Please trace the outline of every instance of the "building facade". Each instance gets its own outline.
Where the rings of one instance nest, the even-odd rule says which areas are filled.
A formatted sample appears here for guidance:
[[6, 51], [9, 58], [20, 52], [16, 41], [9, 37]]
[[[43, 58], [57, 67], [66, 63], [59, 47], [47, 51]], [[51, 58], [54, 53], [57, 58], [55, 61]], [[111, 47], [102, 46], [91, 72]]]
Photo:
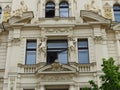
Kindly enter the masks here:
[[91, 86], [89, 85], [88, 80], [94, 80], [100, 87], [101, 81], [98, 77], [103, 74], [101, 70], [102, 58], [106, 58], [113, 57], [116, 61], [116, 65], [120, 65], [120, 4], [120, 0], [0, 0], [0, 61], [0, 90], [83, 90], [86, 86], [89, 90]]

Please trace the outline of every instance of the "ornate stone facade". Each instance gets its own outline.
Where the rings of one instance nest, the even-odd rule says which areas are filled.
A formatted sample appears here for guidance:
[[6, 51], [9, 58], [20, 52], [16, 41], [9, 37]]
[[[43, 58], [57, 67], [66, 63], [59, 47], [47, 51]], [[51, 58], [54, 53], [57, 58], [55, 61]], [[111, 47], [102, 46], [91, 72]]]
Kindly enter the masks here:
[[[102, 58], [107, 58], [112, 57], [116, 60], [116, 64], [120, 66], [120, 23], [115, 21], [114, 20], [114, 14], [113, 7], [116, 2], [113, 0], [66, 0], [64, 5], [69, 5], [68, 9], [69, 12], [61, 12], [62, 10], [59, 6], [62, 2], [62, 0], [51, 0], [55, 3], [54, 13], [54, 17], [46, 17], [47, 11], [44, 11], [48, 8], [46, 3], [50, 0], [0, 0], [0, 5], [2, 9], [1, 15], [0, 32], [0, 90], [58, 90], [82, 90], [80, 89], [86, 87], [90, 88], [89, 80], [93, 80], [100, 86], [101, 82], [99, 76], [104, 73], [101, 70]], [[63, 16], [67, 13], [69, 17], [61, 17], [59, 13], [63, 13]], [[118, 4], [120, 1], [116, 0]]]

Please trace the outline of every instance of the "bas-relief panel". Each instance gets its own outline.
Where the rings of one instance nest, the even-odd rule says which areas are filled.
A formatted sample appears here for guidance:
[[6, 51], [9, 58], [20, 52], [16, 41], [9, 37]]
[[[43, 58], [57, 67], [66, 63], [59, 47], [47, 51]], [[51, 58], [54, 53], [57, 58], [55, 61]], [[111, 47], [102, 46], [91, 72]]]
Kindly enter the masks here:
[[37, 9], [38, 8], [37, 3], [39, 3], [38, 0], [13, 0], [12, 11], [12, 16], [21, 16], [23, 12], [32, 11], [34, 11], [35, 16], [36, 14], [36, 12], [35, 12]]

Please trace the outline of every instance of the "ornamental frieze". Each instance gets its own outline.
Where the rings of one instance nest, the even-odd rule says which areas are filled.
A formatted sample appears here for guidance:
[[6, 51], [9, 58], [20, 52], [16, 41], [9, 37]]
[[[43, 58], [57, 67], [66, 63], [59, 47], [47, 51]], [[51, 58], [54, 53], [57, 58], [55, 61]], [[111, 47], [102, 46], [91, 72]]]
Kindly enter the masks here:
[[51, 28], [53, 29], [48, 29], [47, 28], [46, 33], [65, 33], [66, 32], [67, 33], [73, 30], [70, 28]]
[[41, 81], [50, 81], [48, 82], [57, 81], [72, 81], [73, 77], [73, 75], [68, 75], [62, 74], [64, 75], [44, 75], [40, 77]]

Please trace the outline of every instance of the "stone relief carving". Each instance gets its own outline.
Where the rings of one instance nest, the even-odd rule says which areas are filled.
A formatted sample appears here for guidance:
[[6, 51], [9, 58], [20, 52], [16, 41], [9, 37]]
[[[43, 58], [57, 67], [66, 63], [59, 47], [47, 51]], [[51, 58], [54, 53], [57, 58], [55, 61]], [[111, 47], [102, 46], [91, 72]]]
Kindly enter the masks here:
[[52, 65], [52, 70], [55, 71], [60, 71], [61, 70], [61, 66], [58, 60], [55, 60], [53, 64]]
[[23, 12], [27, 12], [28, 11], [28, 7], [23, 0], [22, 2], [21, 0], [20, 5], [20, 6], [17, 10], [13, 11], [14, 16], [22, 16]]
[[38, 50], [44, 52], [42, 53], [46, 54], [46, 38], [44, 37], [43, 36], [40, 40], [40, 42], [38, 46]]
[[72, 30], [71, 28], [58, 28], [60, 29], [56, 28], [54, 29], [50, 29], [46, 30], [46, 33], [57, 33], [68, 32]]
[[100, 43], [98, 44], [102, 43], [103, 37], [101, 36], [94, 36], [93, 38], [96, 44], [97, 44]]
[[96, 13], [101, 14], [101, 11], [99, 7], [97, 6], [96, 5], [95, 0], [93, 0], [89, 3], [84, 5], [84, 6], [86, 10], [90, 10]]
[[7, 21], [11, 16], [11, 7], [9, 5], [5, 5], [7, 6], [2, 10], [4, 11], [3, 16], [3, 21]]
[[104, 7], [103, 5], [104, 13], [105, 18], [110, 19], [112, 19], [112, 14], [111, 5], [110, 7], [109, 3], [105, 3]]
[[41, 77], [41, 80], [44, 81], [71, 81], [72, 80], [72, 76], [70, 75], [45, 75]]
[[71, 37], [68, 38], [69, 42], [69, 50], [71, 51], [75, 51], [76, 41]]
[[19, 46], [20, 44], [20, 38], [14, 38], [10, 40], [11, 45]]

